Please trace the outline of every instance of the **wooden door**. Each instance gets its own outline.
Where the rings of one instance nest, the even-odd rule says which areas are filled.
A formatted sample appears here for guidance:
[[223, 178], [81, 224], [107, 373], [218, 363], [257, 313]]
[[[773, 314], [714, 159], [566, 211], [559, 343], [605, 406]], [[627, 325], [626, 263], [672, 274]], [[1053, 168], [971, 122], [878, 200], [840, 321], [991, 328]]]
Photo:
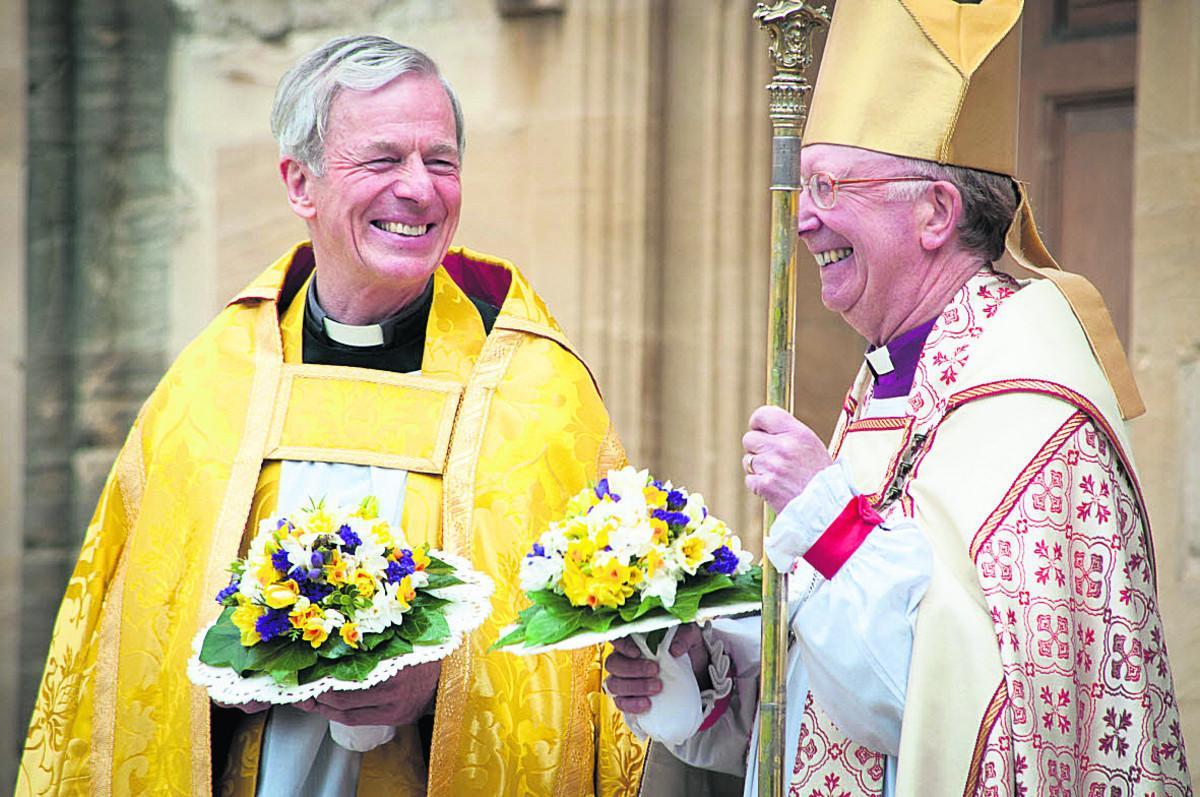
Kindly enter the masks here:
[[1020, 134], [1018, 175], [1027, 181], [1039, 226], [1048, 248], [1064, 268], [1086, 275], [1103, 294], [1123, 343], [1129, 349], [1132, 249], [1133, 159], [1137, 0], [1036, 0], [1026, 3], [1023, 23]]

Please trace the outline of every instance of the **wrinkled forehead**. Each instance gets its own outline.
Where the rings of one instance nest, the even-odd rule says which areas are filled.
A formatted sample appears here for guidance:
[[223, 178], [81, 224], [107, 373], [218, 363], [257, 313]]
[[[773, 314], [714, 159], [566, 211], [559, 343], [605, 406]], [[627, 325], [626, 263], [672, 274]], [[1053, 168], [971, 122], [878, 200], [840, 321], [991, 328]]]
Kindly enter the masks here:
[[853, 146], [817, 143], [804, 146], [801, 151], [801, 173], [806, 176], [816, 172], [827, 172], [834, 176], [852, 175], [857, 176], [868, 175], [876, 173], [885, 174], [895, 170], [904, 161], [900, 157]]

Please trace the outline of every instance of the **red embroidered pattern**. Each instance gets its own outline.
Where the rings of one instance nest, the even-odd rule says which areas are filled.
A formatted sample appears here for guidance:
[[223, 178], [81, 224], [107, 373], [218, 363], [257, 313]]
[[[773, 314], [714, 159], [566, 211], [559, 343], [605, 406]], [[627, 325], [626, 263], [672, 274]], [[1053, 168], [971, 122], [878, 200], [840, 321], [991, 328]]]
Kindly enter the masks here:
[[829, 718], [815, 705], [810, 694], [806, 701], [800, 732], [798, 749], [788, 793], [789, 797], [856, 797], [881, 794], [885, 769], [885, 757], [864, 746], [851, 742], [844, 737]]
[[1098, 795], [1102, 797], [1191, 794], [1175, 697], [1167, 664], [1145, 533], [1132, 486], [1118, 467], [1115, 449], [1091, 422], [1080, 425], [1047, 459], [984, 544], [980, 545], [975, 559], [996, 630], [1011, 699], [1007, 725], [990, 734], [983, 760], [993, 774], [983, 773], [976, 795]]

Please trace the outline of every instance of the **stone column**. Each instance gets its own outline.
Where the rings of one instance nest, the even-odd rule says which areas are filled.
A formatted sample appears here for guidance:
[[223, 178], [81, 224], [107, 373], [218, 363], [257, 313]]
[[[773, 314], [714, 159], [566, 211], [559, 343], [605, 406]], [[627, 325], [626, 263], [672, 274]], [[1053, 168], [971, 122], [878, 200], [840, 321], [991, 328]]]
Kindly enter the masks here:
[[23, 326], [28, 358], [25, 389], [25, 448], [22, 570], [26, 584], [20, 599], [20, 693], [18, 723], [23, 725], [29, 716], [46, 655], [55, 613], [103, 481], [137, 411], [162, 373], [165, 363], [167, 253], [175, 208], [165, 154], [167, 54], [173, 29], [170, 8], [158, 0], [51, 0], [28, 4], [28, 217], [25, 272], [28, 319]]
[[1146, 0], [1140, 4], [1136, 123], [1132, 317], [1133, 363], [1149, 412], [1132, 424], [1136, 453], [1149, 503], [1155, 536], [1159, 592], [1177, 694], [1194, 770], [1200, 743], [1200, 628], [1195, 612], [1200, 600], [1200, 404], [1200, 329], [1195, 320], [1200, 294], [1197, 255], [1200, 250], [1200, 4], [1191, 0]]
[[19, 660], [19, 630], [21, 626], [22, 559], [24, 438], [25, 276], [25, 171], [26, 42], [25, 3], [20, 0], [0, 5], [0, 106], [6, 109], [0, 121], [0, 296], [8, 297], [0, 317], [0, 440], [4, 441], [0, 465], [0, 579], [0, 627], [8, 630], [8, 643], [0, 646], [0, 783], [5, 788], [15, 781], [18, 751], [24, 730], [18, 708], [20, 701]]

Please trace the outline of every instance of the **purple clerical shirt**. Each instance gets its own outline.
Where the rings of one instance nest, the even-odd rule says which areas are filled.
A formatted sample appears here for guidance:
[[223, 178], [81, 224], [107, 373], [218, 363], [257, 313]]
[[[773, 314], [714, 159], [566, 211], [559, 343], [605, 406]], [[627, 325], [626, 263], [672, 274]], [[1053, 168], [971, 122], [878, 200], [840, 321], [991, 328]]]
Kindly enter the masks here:
[[[896, 398], [907, 396], [912, 386], [917, 365], [926, 340], [936, 320], [936, 317], [927, 322], [900, 335], [885, 344], [893, 366], [893, 371], [883, 374], [876, 374], [874, 367], [870, 368], [875, 378], [874, 399]], [[877, 347], [872, 347], [867, 351], [872, 351]]]

